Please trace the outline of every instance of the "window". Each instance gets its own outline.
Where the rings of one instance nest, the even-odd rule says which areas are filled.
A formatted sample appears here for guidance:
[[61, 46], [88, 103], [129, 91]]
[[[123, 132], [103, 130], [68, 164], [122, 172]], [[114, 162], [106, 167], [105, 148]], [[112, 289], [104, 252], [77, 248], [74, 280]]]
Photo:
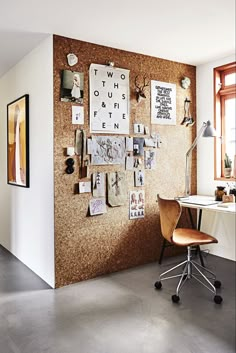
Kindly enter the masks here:
[[221, 66], [214, 69], [214, 94], [215, 116], [215, 125], [217, 132], [220, 132], [221, 138], [215, 139], [215, 179], [224, 179], [226, 175], [224, 165], [225, 154], [227, 154], [232, 162], [232, 171], [231, 176], [235, 176], [233, 170], [236, 151], [236, 129], [235, 118], [236, 96], [236, 62]]

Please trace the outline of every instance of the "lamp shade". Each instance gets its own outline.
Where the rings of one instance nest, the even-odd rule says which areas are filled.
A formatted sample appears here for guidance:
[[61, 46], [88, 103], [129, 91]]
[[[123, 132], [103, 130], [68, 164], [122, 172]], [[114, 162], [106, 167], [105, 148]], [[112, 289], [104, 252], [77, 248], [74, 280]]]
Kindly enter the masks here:
[[204, 137], [215, 137], [217, 135], [216, 132], [216, 131], [213, 126], [212, 126], [210, 121], [209, 120], [205, 123], [206, 125], [202, 135]]

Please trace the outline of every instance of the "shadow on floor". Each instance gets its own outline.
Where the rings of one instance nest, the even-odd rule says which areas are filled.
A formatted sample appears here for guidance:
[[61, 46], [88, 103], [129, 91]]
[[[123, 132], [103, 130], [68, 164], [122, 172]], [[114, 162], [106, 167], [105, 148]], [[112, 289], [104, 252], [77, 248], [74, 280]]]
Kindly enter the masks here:
[[28, 291], [41, 290], [46, 289], [50, 289], [51, 287], [39, 277], [25, 265], [7, 250], [2, 246], [0, 244], [0, 293], [8, 293]]

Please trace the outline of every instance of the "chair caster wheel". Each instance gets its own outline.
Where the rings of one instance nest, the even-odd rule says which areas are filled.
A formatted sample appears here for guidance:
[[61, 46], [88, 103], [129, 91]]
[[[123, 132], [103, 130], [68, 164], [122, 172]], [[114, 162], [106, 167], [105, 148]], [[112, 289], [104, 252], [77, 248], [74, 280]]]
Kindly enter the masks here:
[[172, 302], [174, 303], [178, 303], [180, 299], [180, 297], [176, 295], [172, 295]]
[[161, 281], [157, 281], [157, 283], [156, 281], [154, 285], [156, 289], [160, 290], [162, 288], [162, 284]]
[[220, 288], [221, 286], [221, 282], [217, 280], [215, 282], [214, 280], [214, 284], [215, 288]]
[[221, 296], [217, 295], [215, 295], [214, 298], [214, 302], [217, 304], [221, 304], [223, 300], [223, 298]]

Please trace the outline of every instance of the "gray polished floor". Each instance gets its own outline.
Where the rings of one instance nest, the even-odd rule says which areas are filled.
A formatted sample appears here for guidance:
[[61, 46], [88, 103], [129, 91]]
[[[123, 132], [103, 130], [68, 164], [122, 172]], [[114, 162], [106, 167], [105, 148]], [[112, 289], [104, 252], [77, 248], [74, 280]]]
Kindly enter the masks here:
[[165, 259], [161, 267], [156, 263], [138, 267], [121, 272], [76, 284], [55, 290], [50, 289], [47, 285], [26, 267], [0, 246], [0, 353], [182, 353], [235, 353], [235, 262], [208, 255], [205, 260], [210, 268], [217, 271], [223, 283], [221, 291], [224, 301], [222, 305], [218, 305], [213, 302], [211, 293], [194, 282], [188, 283], [182, 292], [180, 304], [173, 304], [170, 299], [174, 288], [174, 282], [169, 280], [161, 291], [157, 291], [152, 287], [159, 273], [182, 258]]

